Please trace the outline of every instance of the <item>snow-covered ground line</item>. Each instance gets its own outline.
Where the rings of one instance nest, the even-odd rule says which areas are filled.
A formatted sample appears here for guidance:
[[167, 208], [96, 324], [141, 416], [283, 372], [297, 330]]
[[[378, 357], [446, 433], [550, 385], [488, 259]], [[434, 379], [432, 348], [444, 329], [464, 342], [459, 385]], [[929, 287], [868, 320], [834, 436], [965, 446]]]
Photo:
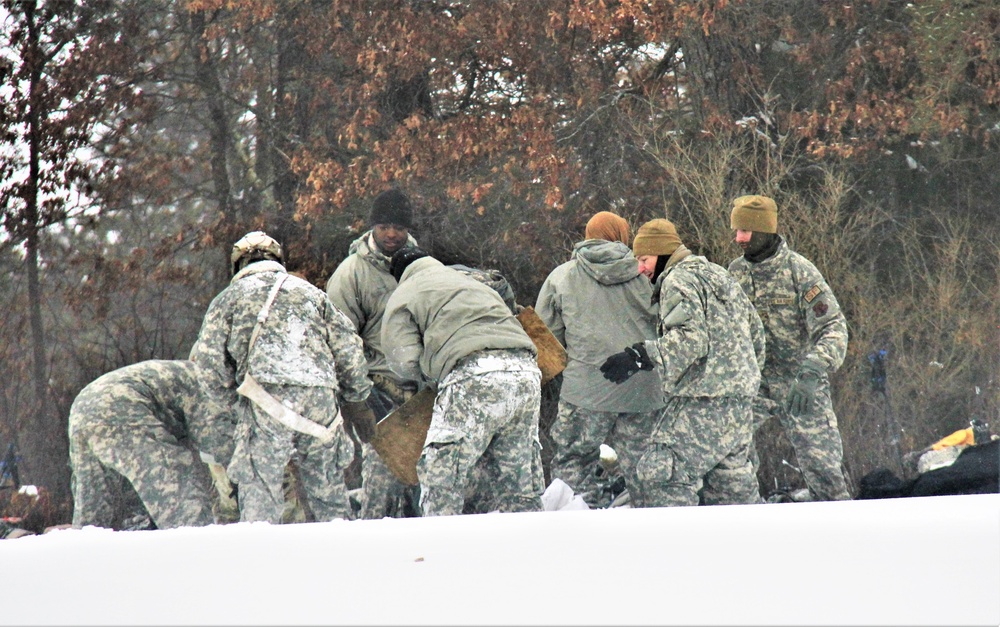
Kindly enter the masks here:
[[155, 531], [115, 532], [93, 528], [65, 530], [0, 542], [2, 625], [296, 625], [300, 624], [553, 625], [731, 624], [746, 625], [996, 625], [1000, 624], [1000, 494], [844, 502], [646, 509], [585, 510], [288, 525], [246, 524]]

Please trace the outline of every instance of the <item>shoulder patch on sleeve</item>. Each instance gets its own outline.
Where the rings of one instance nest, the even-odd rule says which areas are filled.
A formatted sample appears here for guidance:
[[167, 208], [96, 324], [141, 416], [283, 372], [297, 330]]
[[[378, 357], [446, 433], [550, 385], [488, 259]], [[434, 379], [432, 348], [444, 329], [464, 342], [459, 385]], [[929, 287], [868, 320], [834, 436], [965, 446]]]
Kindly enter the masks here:
[[806, 303], [810, 303], [820, 294], [822, 290], [820, 285], [816, 284], [807, 291], [804, 296]]
[[813, 312], [817, 317], [821, 317], [825, 315], [828, 311], [828, 305], [823, 301], [817, 301], [812, 308]]

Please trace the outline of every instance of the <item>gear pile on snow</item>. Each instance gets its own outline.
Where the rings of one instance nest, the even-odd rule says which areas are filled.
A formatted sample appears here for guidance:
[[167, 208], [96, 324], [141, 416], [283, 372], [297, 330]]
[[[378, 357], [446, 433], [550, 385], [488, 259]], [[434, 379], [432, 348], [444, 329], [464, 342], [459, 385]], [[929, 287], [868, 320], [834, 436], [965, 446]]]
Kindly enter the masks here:
[[910, 471], [903, 480], [886, 468], [879, 468], [864, 476], [860, 482], [858, 499], [868, 499], [949, 495], [1000, 493], [1000, 439], [990, 435], [986, 424], [973, 420], [969, 428], [957, 431], [924, 449], [904, 456], [904, 466]]

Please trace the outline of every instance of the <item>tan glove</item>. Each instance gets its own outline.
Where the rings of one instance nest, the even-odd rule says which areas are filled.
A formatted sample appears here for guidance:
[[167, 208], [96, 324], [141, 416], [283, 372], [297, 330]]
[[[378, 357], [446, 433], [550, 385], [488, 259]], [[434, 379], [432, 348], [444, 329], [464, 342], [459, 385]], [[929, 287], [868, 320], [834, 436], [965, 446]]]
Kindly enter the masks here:
[[218, 523], [223, 524], [240, 521], [240, 515], [236, 487], [231, 483], [225, 467], [215, 462], [207, 464], [218, 497], [217, 501], [213, 500], [213, 511]]
[[341, 413], [344, 419], [345, 423], [351, 426], [359, 440], [364, 443], [369, 443], [374, 436], [376, 421], [374, 414], [365, 401], [355, 402], [345, 402], [341, 405]]

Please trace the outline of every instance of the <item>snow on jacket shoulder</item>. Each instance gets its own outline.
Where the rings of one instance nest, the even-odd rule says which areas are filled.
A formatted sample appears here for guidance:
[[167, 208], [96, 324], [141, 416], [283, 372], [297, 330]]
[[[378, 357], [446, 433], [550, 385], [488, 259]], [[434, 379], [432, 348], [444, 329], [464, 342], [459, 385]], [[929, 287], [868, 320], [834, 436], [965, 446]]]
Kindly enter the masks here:
[[[262, 261], [251, 264], [235, 275], [230, 284], [210, 304], [200, 333], [191, 353], [191, 359], [212, 372], [222, 386], [233, 387], [241, 384], [248, 370], [263, 384], [329, 387], [337, 391], [348, 401], [365, 400], [371, 388], [361, 340], [347, 316], [333, 306], [324, 292], [306, 281], [290, 275], [276, 262]], [[274, 283], [283, 275], [285, 279], [251, 352], [249, 341], [258, 316]]]

